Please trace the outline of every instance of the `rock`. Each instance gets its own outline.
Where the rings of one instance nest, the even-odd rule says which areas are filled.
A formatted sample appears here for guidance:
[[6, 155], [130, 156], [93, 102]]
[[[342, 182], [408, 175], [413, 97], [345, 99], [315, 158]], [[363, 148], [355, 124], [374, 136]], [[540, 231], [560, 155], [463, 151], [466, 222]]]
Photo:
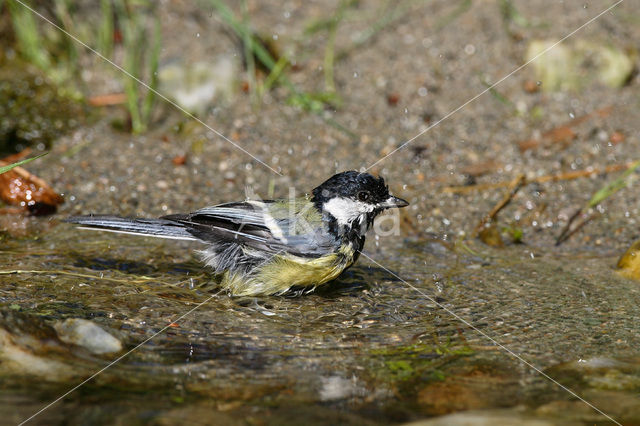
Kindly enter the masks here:
[[16, 335], [5, 329], [0, 328], [0, 375], [13, 374], [27, 374], [35, 376], [51, 382], [62, 382], [75, 379], [78, 374], [74, 368], [58, 360], [49, 358], [33, 351], [35, 347], [36, 352], [45, 352], [51, 348], [47, 347], [47, 343], [43, 343], [38, 339], [33, 336], [23, 335]]
[[423, 413], [431, 415], [440, 415], [462, 411], [487, 409], [498, 406], [515, 406], [518, 402], [518, 378], [516, 373], [509, 368], [483, 360], [473, 365], [460, 366], [446, 372], [444, 380], [431, 382], [418, 391], [416, 401], [422, 409]]
[[601, 357], [581, 359], [575, 361], [559, 364], [548, 369], [558, 380], [575, 381], [589, 388], [602, 390], [625, 391], [633, 392], [640, 388], [640, 376], [637, 374], [640, 366], [640, 359], [634, 358], [629, 358], [621, 360], [615, 358]]
[[513, 425], [532, 426], [550, 426], [556, 423], [543, 419], [537, 419], [532, 417], [528, 417], [514, 410], [489, 410], [485, 411], [471, 411], [447, 415], [434, 418], [412, 422], [404, 425], [407, 426], [486, 426], [509, 426]]
[[613, 88], [621, 87], [627, 82], [634, 68], [634, 62], [633, 55], [603, 42], [595, 42], [580, 40], [554, 45], [557, 40], [533, 40], [528, 47], [525, 60], [530, 61], [536, 58], [533, 63], [537, 78], [541, 83], [542, 89], [550, 92], [554, 91], [577, 90], [594, 80]]
[[72, 318], [61, 322], [57, 322], [54, 326], [60, 340], [66, 343], [80, 346], [95, 354], [104, 354], [118, 352], [122, 350], [122, 345], [120, 341], [97, 325], [90, 321], [82, 319], [76, 319]]
[[195, 114], [204, 114], [216, 99], [229, 99], [232, 95], [238, 66], [232, 58], [227, 56], [220, 56], [216, 62], [207, 62], [203, 61], [191, 63], [185, 63], [173, 62], [160, 67], [158, 76], [159, 84], [159, 91], [172, 99], [185, 109]]
[[58, 339], [55, 331], [36, 316], [21, 313], [17, 310], [5, 311], [0, 310], [0, 377], [4, 385], [7, 381], [8, 377], [15, 376], [19, 377], [29, 375], [48, 382], [67, 382], [75, 379], [85, 371], [78, 365], [70, 365], [63, 360], [69, 355], [69, 351]]
[[353, 380], [344, 378], [339, 376], [321, 377], [322, 385], [320, 392], [320, 399], [323, 401], [331, 401], [345, 399], [357, 393], [357, 388]]

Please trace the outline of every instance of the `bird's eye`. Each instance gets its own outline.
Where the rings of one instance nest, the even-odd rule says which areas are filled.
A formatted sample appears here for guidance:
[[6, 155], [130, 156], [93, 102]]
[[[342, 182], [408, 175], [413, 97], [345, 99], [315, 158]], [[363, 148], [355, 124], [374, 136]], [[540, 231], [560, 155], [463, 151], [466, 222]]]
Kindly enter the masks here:
[[364, 202], [368, 201], [369, 197], [369, 193], [364, 191], [362, 191], [357, 194], [357, 196], [359, 201]]

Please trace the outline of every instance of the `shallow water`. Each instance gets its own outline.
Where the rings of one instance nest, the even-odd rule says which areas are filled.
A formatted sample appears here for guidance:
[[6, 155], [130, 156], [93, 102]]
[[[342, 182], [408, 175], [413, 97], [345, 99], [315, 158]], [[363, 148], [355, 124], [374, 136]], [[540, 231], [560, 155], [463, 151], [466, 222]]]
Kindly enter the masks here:
[[[215, 420], [222, 423], [292, 424], [303, 415], [311, 423], [385, 424], [469, 410], [478, 418], [494, 416], [505, 424], [535, 419], [558, 423], [606, 422], [606, 418], [505, 351], [505, 347], [618, 420], [631, 424], [640, 421], [640, 404], [635, 404], [640, 383], [640, 339], [636, 326], [640, 318], [637, 283], [618, 277], [612, 268], [615, 258], [605, 253], [549, 254], [523, 244], [496, 251], [474, 242], [410, 241], [392, 237], [368, 244], [366, 254], [389, 271], [364, 258], [336, 282], [311, 294], [298, 297], [233, 298], [217, 293], [190, 250], [198, 245], [75, 230], [61, 223], [34, 239], [6, 241], [1, 250], [4, 264], [0, 294], [2, 342], [0, 372], [4, 385], [0, 401], [0, 413], [12, 422], [24, 420], [138, 344], [150, 340], [33, 419], [38, 422], [74, 421], [172, 424]], [[87, 318], [121, 340], [125, 349], [120, 353], [98, 356], [79, 346], [61, 342], [51, 326], [63, 318]]]

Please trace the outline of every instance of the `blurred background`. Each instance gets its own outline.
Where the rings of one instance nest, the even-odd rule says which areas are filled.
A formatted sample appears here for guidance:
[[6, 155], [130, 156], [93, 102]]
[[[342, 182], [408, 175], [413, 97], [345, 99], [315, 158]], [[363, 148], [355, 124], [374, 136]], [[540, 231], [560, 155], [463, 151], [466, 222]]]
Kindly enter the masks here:
[[[616, 419], [629, 424], [640, 422], [637, 400], [640, 367], [636, 327], [638, 320], [638, 172], [640, 153], [638, 124], [640, 12], [633, 1], [403, 0], [277, 1], [183, 0], [0, 1], [0, 180], [0, 255], [0, 374], [6, 384], [0, 394], [0, 412], [13, 423], [23, 420], [168, 324], [175, 325], [33, 420], [45, 423], [239, 423], [243, 424], [340, 423], [463, 422], [576, 424], [606, 422], [607, 418], [504, 352], [488, 336], [505, 345]], [[305, 297], [240, 300], [219, 296], [178, 323], [171, 322], [212, 295], [211, 282], [187, 244], [79, 232], [59, 221], [67, 215], [97, 213], [153, 217], [244, 198], [247, 193], [265, 199], [306, 193], [333, 174], [351, 168], [384, 176], [392, 192], [412, 203], [400, 213], [400, 235], [368, 238], [365, 258], [327, 289]], [[46, 156], [12, 169], [15, 163], [47, 152]], [[97, 349], [85, 342], [94, 332], [100, 337]]]

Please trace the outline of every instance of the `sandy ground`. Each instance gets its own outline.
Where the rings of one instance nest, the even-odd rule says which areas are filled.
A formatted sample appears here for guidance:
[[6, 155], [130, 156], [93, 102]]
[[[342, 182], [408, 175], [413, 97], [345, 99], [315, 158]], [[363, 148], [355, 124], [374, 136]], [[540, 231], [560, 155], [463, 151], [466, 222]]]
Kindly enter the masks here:
[[[522, 3], [515, 4], [530, 26], [522, 28], [503, 20], [498, 1], [473, 2], [463, 14], [455, 14], [460, 5], [447, 2], [410, 3], [408, 13], [335, 62], [336, 90], [344, 102], [338, 110], [328, 109], [321, 114], [350, 130], [350, 135], [331, 126], [321, 117], [286, 105], [287, 90], [281, 87], [268, 94], [258, 107], [251, 107], [250, 95], [238, 90], [231, 100], [222, 100], [201, 119], [277, 171], [279, 175], [168, 105], [147, 135], [133, 136], [117, 133], [104, 119], [57, 142], [53, 153], [62, 153], [81, 144], [75, 155], [39, 165], [37, 171], [67, 195], [69, 201], [62, 213], [115, 212], [123, 214], [155, 215], [190, 210], [209, 204], [245, 197], [245, 186], [264, 198], [273, 184], [276, 196], [287, 196], [289, 185], [304, 193], [338, 170], [369, 168], [386, 178], [392, 190], [413, 203], [405, 214], [412, 226], [404, 230], [409, 238], [424, 232], [471, 235], [476, 224], [504, 194], [505, 189], [487, 189], [457, 196], [442, 191], [448, 186], [468, 183], [467, 169], [477, 165], [484, 174], [475, 180], [478, 184], [513, 180], [521, 173], [531, 178], [624, 163], [638, 157], [638, 132], [635, 121], [638, 102], [636, 76], [622, 89], [607, 88], [595, 82], [576, 92], [528, 93], [524, 87], [537, 79], [531, 66], [512, 74], [495, 88], [501, 98], [490, 93], [475, 97], [523, 64], [528, 43], [535, 39], [561, 39], [607, 7], [607, 2]], [[284, 5], [250, 4], [251, 25], [258, 33], [277, 38], [277, 45], [297, 66], [289, 78], [304, 91], [324, 91], [323, 59], [326, 33], [301, 37], [310, 21], [337, 8], [336, 2], [288, 3]], [[500, 218], [506, 226], [523, 217], [524, 242], [550, 247], [571, 214], [615, 175], [597, 173], [587, 178], [525, 186]], [[166, 35], [161, 60], [187, 62], [224, 56], [239, 59], [239, 47], [216, 16], [187, 2], [163, 2], [163, 30]], [[634, 189], [621, 192], [603, 204], [604, 216], [571, 239], [567, 246], [603, 245], [622, 249], [636, 237], [637, 198]], [[632, 50], [639, 31], [631, 2], [624, 3], [574, 34], [566, 43], [588, 40]], [[336, 47], [347, 47], [377, 19], [383, 5], [363, 0], [337, 29]], [[592, 116], [572, 128], [576, 138], [567, 143], [553, 143], [522, 153], [518, 144], [584, 116], [612, 106], [607, 117]], [[109, 85], [91, 84], [105, 79], [102, 73], [95, 71], [86, 73], [91, 94], [109, 93]], [[170, 161], [178, 155], [187, 155], [187, 165], [176, 166]], [[621, 143], [609, 143], [611, 133], [618, 131], [625, 137]], [[404, 148], [377, 162], [410, 139]], [[178, 132], [173, 129], [181, 122], [188, 129]], [[202, 145], [201, 152], [192, 152], [196, 144]]]

